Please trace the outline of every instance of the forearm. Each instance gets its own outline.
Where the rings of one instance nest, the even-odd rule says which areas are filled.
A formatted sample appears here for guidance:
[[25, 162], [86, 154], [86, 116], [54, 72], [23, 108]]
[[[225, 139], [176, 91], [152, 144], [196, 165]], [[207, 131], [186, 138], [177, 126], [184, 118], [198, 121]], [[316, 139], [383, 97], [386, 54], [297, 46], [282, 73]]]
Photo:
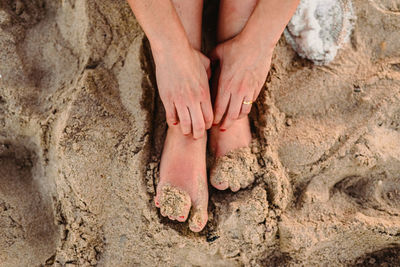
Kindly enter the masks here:
[[169, 0], [127, 0], [139, 23], [146, 34], [152, 48], [153, 53], [160, 54], [166, 49], [174, 49], [178, 51], [184, 49], [189, 49], [190, 44], [180, 20], [171, 1]]
[[[259, 0], [245, 27], [240, 35], [248, 41], [256, 42], [260, 42], [260, 45], [270, 49], [274, 48], [287, 24], [293, 15], [298, 5], [300, 0]], [[264, 32], [260, 32], [260, 29], [264, 29]]]

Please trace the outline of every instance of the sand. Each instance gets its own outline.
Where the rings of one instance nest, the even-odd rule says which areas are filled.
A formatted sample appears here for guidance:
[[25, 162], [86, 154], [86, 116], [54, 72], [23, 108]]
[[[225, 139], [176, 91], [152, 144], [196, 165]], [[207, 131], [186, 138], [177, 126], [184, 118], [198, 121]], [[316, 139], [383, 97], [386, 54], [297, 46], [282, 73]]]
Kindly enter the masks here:
[[[329, 65], [319, 66], [299, 57], [283, 36], [277, 45], [266, 87], [253, 107], [251, 118], [253, 134], [259, 145], [251, 152], [256, 156], [258, 167], [252, 184], [236, 193], [229, 191], [223, 192], [210, 188], [209, 220], [205, 229], [199, 233], [190, 232], [187, 223], [172, 222], [161, 216], [153, 201], [159, 172], [158, 167], [166, 127], [163, 109], [156, 90], [149, 45], [128, 6], [123, 0], [107, 1], [3, 0], [0, 4], [0, 266], [297, 266], [328, 265], [332, 266], [378, 264], [396, 265], [400, 256], [400, 5], [395, 1], [353, 0], [354, 14], [357, 18], [349, 42], [342, 47]], [[209, 14], [215, 14], [215, 4], [205, 8]]]

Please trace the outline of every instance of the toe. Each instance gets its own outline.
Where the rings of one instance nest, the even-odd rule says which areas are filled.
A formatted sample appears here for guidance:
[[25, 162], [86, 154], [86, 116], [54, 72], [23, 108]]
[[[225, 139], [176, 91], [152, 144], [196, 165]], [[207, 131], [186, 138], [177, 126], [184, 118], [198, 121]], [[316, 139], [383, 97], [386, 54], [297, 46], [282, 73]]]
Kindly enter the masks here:
[[167, 212], [166, 214], [165, 208], [164, 210], [162, 206], [160, 206], [160, 213], [163, 217], [167, 217]]
[[244, 172], [242, 179], [240, 181], [240, 187], [243, 189], [247, 187], [254, 182], [255, 178], [254, 179], [254, 175], [249, 169], [245, 174]]
[[156, 197], [154, 199], [155, 206], [158, 208], [160, 208], [160, 205], [158, 195], [156, 195]]
[[190, 202], [188, 203], [187, 204], [183, 210], [183, 212], [179, 215], [177, 216], [176, 220], [178, 220], [180, 222], [185, 222], [188, 217], [189, 212], [190, 210], [191, 204]]
[[231, 179], [230, 186], [231, 191], [235, 192], [239, 191], [241, 187], [240, 188], [240, 183], [237, 179], [233, 179], [232, 181]]
[[185, 191], [173, 186], [167, 185], [163, 187], [162, 186], [159, 196], [155, 199], [159, 199], [160, 212], [163, 216], [167, 216], [171, 219], [174, 220], [183, 215], [187, 217], [188, 210], [190, 209], [191, 204], [191, 200], [189, 195]]
[[192, 210], [189, 222], [189, 227], [191, 231], [196, 232], [200, 232], [205, 226], [207, 222], [208, 218], [207, 208], [207, 204], [202, 204], [192, 208]]
[[210, 179], [210, 182], [213, 187], [219, 190], [225, 190], [229, 187], [229, 183], [226, 181], [215, 181], [215, 179]]
[[227, 180], [222, 174], [217, 171], [212, 170], [210, 176], [210, 182], [212, 186], [219, 190], [224, 190], [228, 188], [229, 186], [229, 184]]

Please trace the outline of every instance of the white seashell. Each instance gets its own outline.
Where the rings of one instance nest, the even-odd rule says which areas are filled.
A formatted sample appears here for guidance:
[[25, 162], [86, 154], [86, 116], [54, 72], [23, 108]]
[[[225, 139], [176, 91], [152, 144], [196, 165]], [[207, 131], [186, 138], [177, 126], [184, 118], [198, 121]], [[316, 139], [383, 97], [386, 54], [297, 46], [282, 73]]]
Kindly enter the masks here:
[[285, 38], [292, 47], [301, 57], [309, 59], [318, 65], [326, 65], [334, 59], [338, 50], [348, 41], [354, 25], [355, 18], [351, 1], [349, 0], [301, 0], [301, 1], [294, 15], [284, 31]]

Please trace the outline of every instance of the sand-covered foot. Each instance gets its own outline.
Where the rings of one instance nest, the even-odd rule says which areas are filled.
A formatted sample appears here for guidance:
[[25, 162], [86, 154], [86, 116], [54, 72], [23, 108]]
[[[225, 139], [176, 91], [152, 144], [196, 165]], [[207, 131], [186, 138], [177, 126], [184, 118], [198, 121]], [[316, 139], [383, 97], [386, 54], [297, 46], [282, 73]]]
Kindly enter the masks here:
[[254, 172], [256, 167], [258, 166], [256, 157], [250, 150], [251, 136], [249, 121], [248, 117], [235, 121], [233, 125], [228, 129], [222, 132], [218, 126], [212, 128], [210, 132], [210, 149], [214, 156], [214, 161], [211, 168], [210, 175], [210, 183], [216, 188], [220, 190], [224, 190], [228, 188], [235, 192], [250, 185], [254, 180]]
[[179, 127], [173, 127], [168, 129], [167, 136], [164, 145], [160, 167], [160, 180], [157, 186], [157, 193], [155, 199], [156, 206], [160, 208], [161, 215], [168, 218], [182, 222], [186, 221], [190, 211], [189, 227], [192, 231], [197, 232], [201, 231], [207, 223], [208, 217], [207, 211], [208, 203], [208, 194], [205, 157], [206, 151], [206, 144], [207, 138], [205, 134], [202, 139], [195, 140], [190, 136], [184, 136], [180, 131]]

